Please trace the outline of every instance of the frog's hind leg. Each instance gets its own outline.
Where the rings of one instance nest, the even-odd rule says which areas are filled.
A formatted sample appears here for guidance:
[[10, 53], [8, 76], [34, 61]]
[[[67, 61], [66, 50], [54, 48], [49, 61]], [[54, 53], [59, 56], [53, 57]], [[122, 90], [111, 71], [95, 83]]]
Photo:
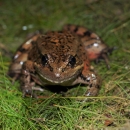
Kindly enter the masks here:
[[9, 68], [9, 70], [7, 74], [9, 76], [12, 78], [11, 80], [13, 84], [18, 78], [19, 80], [19, 78], [21, 75], [21, 69], [22, 67], [20, 63], [19, 62], [15, 62], [11, 64]]
[[110, 68], [109, 60], [107, 54], [104, 54], [104, 52], [101, 56], [104, 60], [106, 64], [107, 69], [111, 69]]

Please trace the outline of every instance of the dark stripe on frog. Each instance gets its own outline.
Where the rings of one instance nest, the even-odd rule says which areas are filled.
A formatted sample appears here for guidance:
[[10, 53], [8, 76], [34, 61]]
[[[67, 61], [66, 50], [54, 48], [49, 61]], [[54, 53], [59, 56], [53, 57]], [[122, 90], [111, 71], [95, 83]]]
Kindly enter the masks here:
[[63, 31], [58, 31], [58, 33], [63, 33]]
[[23, 53], [24, 52], [27, 50], [24, 48], [20, 48], [19, 51]]
[[50, 43], [56, 44], [58, 42], [52, 42]]
[[74, 32], [77, 32], [78, 31], [78, 27], [76, 26], [74, 30]]
[[90, 31], [85, 31], [87, 32], [84, 32], [85, 37], [86, 35], [89, 36], [92, 34]]
[[66, 26], [67, 30], [70, 30], [71, 24], [67, 24]]
[[16, 73], [11, 71], [11, 73], [9, 70], [8, 75], [13, 78], [14, 76], [15, 78]]

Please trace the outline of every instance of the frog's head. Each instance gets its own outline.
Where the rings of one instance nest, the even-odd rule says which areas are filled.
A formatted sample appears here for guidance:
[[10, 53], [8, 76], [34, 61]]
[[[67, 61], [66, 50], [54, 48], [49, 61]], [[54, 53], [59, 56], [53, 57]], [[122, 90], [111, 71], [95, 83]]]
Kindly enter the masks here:
[[84, 49], [83, 45], [79, 39], [75, 36], [72, 34], [68, 32], [51, 32], [44, 35], [40, 36], [37, 41], [37, 46], [40, 54], [40, 58], [35, 62], [35, 67], [38, 74], [42, 79], [52, 83], [62, 83], [75, 80], [79, 74], [80, 74], [83, 68], [84, 61], [86, 60], [86, 53]]

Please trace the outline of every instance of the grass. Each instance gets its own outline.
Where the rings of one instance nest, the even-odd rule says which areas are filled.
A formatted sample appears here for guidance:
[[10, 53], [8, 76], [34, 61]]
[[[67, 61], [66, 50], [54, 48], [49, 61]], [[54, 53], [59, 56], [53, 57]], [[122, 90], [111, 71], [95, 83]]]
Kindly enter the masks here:
[[60, 30], [64, 24], [70, 23], [79, 25], [83, 25], [93, 31], [100, 35], [107, 45], [117, 47], [117, 48], [110, 57], [111, 70], [107, 70], [105, 64], [102, 62], [97, 65], [93, 64], [103, 81], [101, 90], [98, 97], [90, 97], [88, 102], [82, 102], [85, 98], [83, 95], [86, 89], [87, 88], [78, 86], [67, 91], [64, 98], [59, 94], [58, 94], [45, 90], [42, 99], [22, 98], [22, 94], [19, 90], [19, 85], [18, 81], [13, 84], [10, 82], [10, 78], [6, 75], [10, 61], [11, 63], [10, 53], [5, 53], [1, 48], [0, 61], [0, 129], [10, 130], [8, 129], [21, 130], [35, 130], [39, 129], [52, 130], [58, 129], [67, 130], [88, 130], [115, 129], [117, 130], [122, 127], [126, 130], [130, 130], [130, 122], [129, 124], [130, 116], [130, 61], [130, 27], [130, 16], [128, 0], [115, 0], [111, 1], [91, 0], [87, 1], [83, 0], [61, 0], [57, 1], [51, 0], [40, 0], [24, 1], [10, 0], [6, 1], [0, 0], [0, 43], [4, 45], [8, 51], [14, 52], [17, 48], [25, 39], [28, 34], [34, 32], [39, 29], [43, 29], [43, 32], [50, 30]]

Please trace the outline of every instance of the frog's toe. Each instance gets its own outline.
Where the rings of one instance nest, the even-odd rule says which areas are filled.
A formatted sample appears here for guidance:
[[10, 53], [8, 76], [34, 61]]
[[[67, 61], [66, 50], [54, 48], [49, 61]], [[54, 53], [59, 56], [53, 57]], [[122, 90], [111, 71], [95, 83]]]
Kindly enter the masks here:
[[85, 96], [97, 96], [99, 91], [99, 88], [97, 87], [92, 87], [86, 92]]
[[37, 97], [36, 93], [32, 90], [31, 90], [25, 89], [27, 90], [23, 90], [23, 95], [21, 96], [25, 97], [28, 96], [32, 98], [37, 98]]
[[32, 90], [43, 92], [45, 90], [40, 87], [32, 87]]

